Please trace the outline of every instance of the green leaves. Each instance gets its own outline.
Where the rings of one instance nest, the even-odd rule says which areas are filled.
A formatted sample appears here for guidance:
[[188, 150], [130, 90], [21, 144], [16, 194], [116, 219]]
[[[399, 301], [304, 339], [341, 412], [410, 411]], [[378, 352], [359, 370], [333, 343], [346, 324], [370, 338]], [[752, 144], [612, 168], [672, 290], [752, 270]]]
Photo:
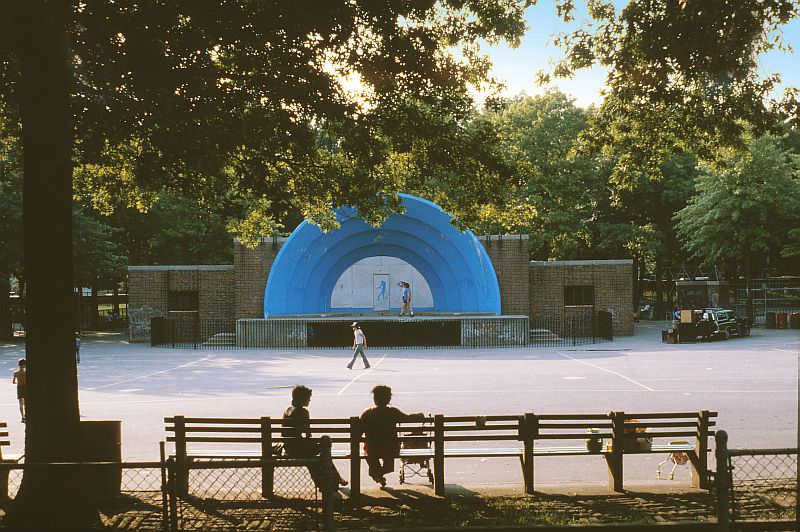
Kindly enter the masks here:
[[[712, 166], [707, 164], [697, 183], [697, 192], [686, 207], [676, 214], [677, 229], [692, 257], [705, 264], [740, 263], [758, 256], [776, 255], [785, 243], [785, 237], [788, 229], [797, 227], [800, 210], [800, 158], [783, 149], [775, 136], [763, 136], [748, 141], [746, 150], [726, 150], [718, 163]], [[787, 251], [791, 254], [792, 247], [788, 246]]]
[[[661, 178], [660, 165], [672, 154], [689, 151], [711, 160], [719, 147], [740, 147], [746, 124], [758, 134], [775, 128], [774, 111], [787, 113], [788, 120], [798, 120], [797, 106], [790, 92], [782, 102], [769, 103], [770, 95], [779, 80], [778, 76], [760, 76], [757, 61], [758, 55], [781, 45], [780, 27], [800, 15], [800, 6], [791, 0], [724, 0], [713, 2], [694, 0], [632, 0], [619, 13], [607, 2], [592, 1], [588, 3], [589, 21], [580, 29], [558, 38], [557, 43], [565, 49], [565, 57], [554, 67], [552, 75], [569, 78], [576, 70], [597, 64], [609, 67], [605, 99], [583, 140], [585, 151], [598, 150], [615, 157], [614, 182], [629, 186], [636, 182], [636, 173], [640, 172], [652, 178]], [[559, 11], [569, 15], [574, 7], [570, 0], [559, 3]]]

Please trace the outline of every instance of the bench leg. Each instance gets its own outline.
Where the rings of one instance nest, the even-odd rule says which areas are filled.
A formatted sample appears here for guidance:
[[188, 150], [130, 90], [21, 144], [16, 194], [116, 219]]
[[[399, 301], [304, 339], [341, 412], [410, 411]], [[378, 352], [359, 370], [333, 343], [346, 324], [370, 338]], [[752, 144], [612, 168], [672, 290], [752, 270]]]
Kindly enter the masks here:
[[262, 498], [271, 498], [274, 494], [274, 472], [275, 468], [272, 463], [266, 463], [262, 465], [261, 475], [262, 473]]
[[0, 501], [6, 501], [10, 500], [8, 488], [9, 482], [9, 477], [10, 469], [4, 469], [0, 471]]
[[710, 489], [707, 470], [707, 462], [702, 462], [694, 451], [688, 451], [687, 454], [690, 460], [692, 476], [692, 486], [701, 489]]
[[623, 465], [622, 454], [613, 452], [605, 454], [605, 458], [607, 463], [609, 479], [609, 489], [610, 489], [616, 492], [624, 492], [623, 483]]
[[435, 494], [439, 496], [445, 496], [444, 466], [444, 456], [434, 456], [434, 486]]
[[534, 472], [533, 453], [531, 448], [529, 453], [526, 447], [525, 453], [519, 457], [523, 472], [524, 488], [525, 493], [530, 495], [534, 494]]
[[177, 463], [176, 466], [176, 473], [175, 478], [176, 490], [178, 494], [184, 496], [188, 495], [189, 489], [189, 469], [187, 463]]

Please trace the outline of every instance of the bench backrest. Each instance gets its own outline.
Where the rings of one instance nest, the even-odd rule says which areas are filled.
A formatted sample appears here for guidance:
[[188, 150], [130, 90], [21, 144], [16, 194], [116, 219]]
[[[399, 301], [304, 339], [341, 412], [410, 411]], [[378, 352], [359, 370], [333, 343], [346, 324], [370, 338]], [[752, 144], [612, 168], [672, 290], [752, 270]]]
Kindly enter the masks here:
[[[702, 411], [696, 412], [638, 413], [611, 412], [607, 414], [539, 414], [476, 416], [448, 416], [438, 415], [414, 422], [398, 424], [398, 434], [406, 441], [416, 440], [417, 445], [486, 442], [536, 442], [543, 446], [552, 441], [554, 445], [570, 442], [575, 445], [583, 445], [588, 437], [602, 439], [608, 442], [619, 442], [623, 450], [637, 439], [687, 438], [696, 440], [696, 450], [704, 452], [708, 450], [708, 438], [714, 435], [716, 412]], [[231, 444], [260, 447], [267, 454], [272, 445], [289, 439], [282, 436], [284, 420], [280, 418], [190, 418], [176, 416], [165, 418], [168, 443], [174, 441], [177, 455], [186, 456], [189, 443], [195, 448], [217, 447], [221, 444]], [[334, 446], [348, 445], [352, 450], [360, 439], [359, 417], [345, 418], [317, 418], [309, 420], [309, 431], [314, 438], [329, 436]]]
[[433, 421], [432, 434], [434, 439], [439, 438], [444, 442], [464, 442], [468, 443], [481, 442], [514, 442], [517, 446], [524, 435], [524, 415], [488, 415], [486, 416], [434, 416]]
[[712, 428], [716, 423], [713, 418], [717, 416], [717, 412], [702, 411], [692, 412], [640, 413], [610, 412], [606, 414], [528, 414], [527, 421], [533, 440], [584, 440], [589, 437], [613, 441], [625, 441], [646, 438], [650, 439], [659, 438], [692, 438], [706, 440], [714, 435]]
[[7, 429], [7, 422], [0, 422], [0, 460], [4, 459], [3, 458], [2, 453], [2, 446], [10, 446], [9, 433]]

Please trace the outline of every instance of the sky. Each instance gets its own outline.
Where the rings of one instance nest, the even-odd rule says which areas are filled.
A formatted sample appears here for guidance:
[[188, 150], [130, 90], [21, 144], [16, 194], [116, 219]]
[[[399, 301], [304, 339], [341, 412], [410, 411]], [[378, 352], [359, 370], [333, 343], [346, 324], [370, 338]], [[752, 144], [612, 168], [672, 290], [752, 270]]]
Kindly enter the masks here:
[[[578, 27], [586, 15], [582, 2], [575, 2], [579, 9], [574, 23], [567, 25], [556, 16], [553, 0], [539, 0], [538, 4], [526, 11], [529, 29], [518, 48], [512, 49], [505, 45], [484, 47], [494, 64], [493, 74], [506, 83], [505, 96], [512, 96], [524, 92], [531, 95], [543, 93], [546, 88], [535, 85], [534, 77], [537, 71], [549, 69], [549, 59], [561, 57], [562, 51], [550, 43], [553, 34], [569, 31]], [[783, 28], [783, 39], [797, 51], [793, 54], [773, 51], [761, 58], [762, 74], [780, 73], [783, 81], [780, 91], [786, 86], [800, 86], [800, 20], [796, 19]], [[578, 106], [586, 106], [599, 103], [602, 99], [600, 94], [605, 82], [605, 69], [595, 68], [581, 71], [570, 80], [556, 80], [552, 85], [574, 98]], [[620, 7], [626, 4], [627, 0], [616, 0], [615, 4]]]

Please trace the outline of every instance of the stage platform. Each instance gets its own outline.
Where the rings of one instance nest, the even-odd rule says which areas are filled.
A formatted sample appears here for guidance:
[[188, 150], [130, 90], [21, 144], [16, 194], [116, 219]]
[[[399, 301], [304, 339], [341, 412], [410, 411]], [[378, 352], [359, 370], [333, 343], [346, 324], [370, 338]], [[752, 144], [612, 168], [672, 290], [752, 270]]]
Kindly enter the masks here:
[[436, 347], [462, 347], [469, 348], [492, 347], [523, 347], [528, 345], [530, 325], [528, 315], [504, 315], [444, 313], [422, 313], [409, 318], [386, 313], [357, 313], [333, 314], [280, 316], [263, 319], [240, 319], [236, 321], [236, 346], [244, 348], [256, 347], [269, 348], [318, 348], [351, 347], [353, 340], [351, 322], [357, 321], [367, 337], [367, 345], [374, 348], [389, 347], [413, 348]]

